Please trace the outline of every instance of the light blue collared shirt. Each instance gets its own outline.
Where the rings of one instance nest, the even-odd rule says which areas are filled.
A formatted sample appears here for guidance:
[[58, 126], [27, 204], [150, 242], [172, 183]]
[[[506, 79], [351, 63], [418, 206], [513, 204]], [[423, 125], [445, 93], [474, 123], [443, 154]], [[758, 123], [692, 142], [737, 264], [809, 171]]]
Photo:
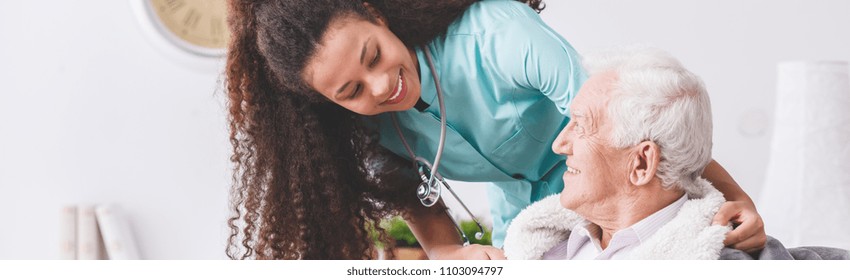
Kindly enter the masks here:
[[[563, 188], [562, 174], [565, 170], [564, 157], [551, 152], [551, 144], [568, 121], [568, 106], [587, 77], [581, 67], [578, 55], [569, 43], [543, 22], [539, 16], [525, 4], [515, 1], [493, 1], [475, 2], [441, 35], [424, 46], [415, 48], [420, 69], [421, 99], [432, 106], [421, 112], [414, 109], [396, 113], [404, 136], [416, 155], [432, 161], [438, 147], [440, 131], [440, 116], [435, 83], [422, 48], [428, 48], [433, 56], [436, 72], [441, 84], [446, 111], [447, 130], [446, 143], [438, 171], [448, 179], [473, 182], [492, 182], [488, 195], [494, 226], [492, 239], [495, 246], [501, 247], [508, 224], [525, 207], [551, 194], [559, 193]], [[369, 119], [377, 124], [383, 146], [405, 158], [410, 158], [393, 125], [389, 114], [381, 114]], [[410, 196], [415, 195], [415, 186], [411, 186]]]

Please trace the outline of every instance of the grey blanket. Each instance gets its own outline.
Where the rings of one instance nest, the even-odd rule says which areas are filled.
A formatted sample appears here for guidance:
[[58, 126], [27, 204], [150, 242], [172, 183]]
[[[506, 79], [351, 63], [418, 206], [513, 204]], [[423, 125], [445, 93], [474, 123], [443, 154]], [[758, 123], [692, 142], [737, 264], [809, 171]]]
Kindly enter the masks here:
[[850, 260], [850, 251], [836, 248], [811, 246], [807, 247], [787, 248], [779, 241], [769, 236], [768, 236], [765, 248], [755, 256], [749, 254], [740, 250], [729, 248], [724, 248], [721, 252], [720, 259], [723, 260]]

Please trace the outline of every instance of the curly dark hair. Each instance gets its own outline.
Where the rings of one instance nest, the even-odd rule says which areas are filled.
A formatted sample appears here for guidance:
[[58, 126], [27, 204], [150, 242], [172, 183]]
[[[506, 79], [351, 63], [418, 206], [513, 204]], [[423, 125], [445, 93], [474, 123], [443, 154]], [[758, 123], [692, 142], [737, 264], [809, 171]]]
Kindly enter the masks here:
[[[388, 245], [386, 232], [374, 226], [389, 215], [407, 215], [413, 211], [445, 211], [441, 207], [423, 208], [413, 194], [419, 181], [412, 164], [379, 146], [377, 133], [363, 125], [358, 115], [328, 101], [305, 84], [301, 74], [331, 21], [341, 16], [354, 16], [372, 21], [376, 20], [359, 0], [228, 0], [228, 20], [231, 36], [227, 57], [225, 86], [228, 98], [228, 117], [234, 165], [231, 207], [234, 214], [227, 220], [231, 231], [226, 252], [231, 259], [366, 259], [372, 256], [371, 227], [377, 234], [377, 239]], [[475, 0], [420, 1], [416, 0], [374, 0], [369, 2], [386, 17], [389, 25], [399, 27], [392, 30], [408, 46], [423, 44], [439, 34]], [[541, 1], [522, 1], [539, 11]]]
[[[379, 0], [377, 1], [367, 1], [381, 11], [393, 33], [409, 46], [423, 45], [447, 29], [454, 19], [464, 12], [465, 8], [478, 0], [408, 1], [402, 0]], [[545, 4], [540, 0], [517, 0], [529, 5], [533, 9], [539, 13], [545, 8]]]

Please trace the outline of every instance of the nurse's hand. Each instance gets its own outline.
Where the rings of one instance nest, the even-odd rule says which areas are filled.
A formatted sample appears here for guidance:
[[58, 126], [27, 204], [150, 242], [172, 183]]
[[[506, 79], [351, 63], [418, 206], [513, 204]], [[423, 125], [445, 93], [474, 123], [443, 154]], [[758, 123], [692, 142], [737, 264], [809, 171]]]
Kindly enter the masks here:
[[476, 244], [472, 244], [467, 246], [456, 245], [442, 246], [439, 248], [434, 248], [432, 251], [431, 259], [450, 260], [458, 260], [462, 259], [471, 260], [502, 260], [506, 259], [502, 250], [495, 247]]
[[713, 225], [725, 225], [731, 222], [736, 226], [734, 230], [728, 233], [724, 242], [726, 246], [741, 250], [751, 254], [757, 253], [765, 247], [766, 237], [763, 220], [757, 212], [753, 204], [739, 201], [729, 201], [723, 204], [713, 219]]

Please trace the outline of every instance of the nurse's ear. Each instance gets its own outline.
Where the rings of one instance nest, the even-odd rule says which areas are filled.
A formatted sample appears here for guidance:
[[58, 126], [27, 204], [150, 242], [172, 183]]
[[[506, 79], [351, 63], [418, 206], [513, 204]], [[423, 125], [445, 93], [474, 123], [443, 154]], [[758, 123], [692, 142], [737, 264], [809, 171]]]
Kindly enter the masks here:
[[367, 2], [364, 1], [363, 4], [365, 7], [373, 17], [377, 20], [380, 25], [384, 25], [385, 26], [387, 25], [387, 21], [383, 14], [371, 4]]

